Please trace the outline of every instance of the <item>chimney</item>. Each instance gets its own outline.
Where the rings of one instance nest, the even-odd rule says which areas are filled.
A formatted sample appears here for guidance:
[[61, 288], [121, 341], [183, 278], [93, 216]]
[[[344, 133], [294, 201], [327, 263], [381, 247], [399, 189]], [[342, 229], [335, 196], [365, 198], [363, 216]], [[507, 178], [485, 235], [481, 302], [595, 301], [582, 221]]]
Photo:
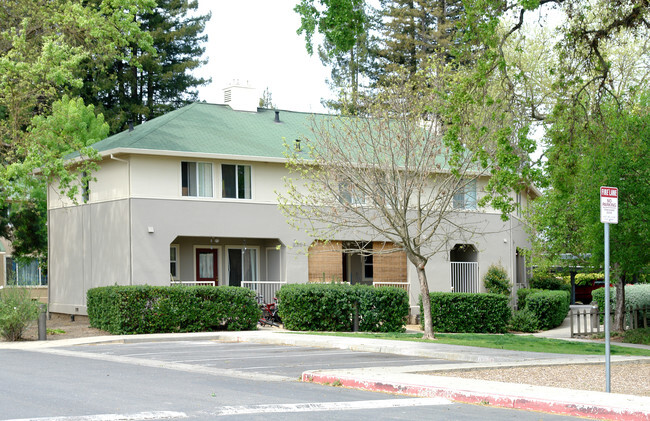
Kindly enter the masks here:
[[281, 122], [280, 119], [280, 112], [279, 110], [275, 110], [275, 116], [274, 121], [275, 123], [279, 123]]
[[259, 101], [256, 91], [253, 87], [249, 86], [248, 82], [245, 84], [240, 84], [238, 80], [234, 80], [230, 85], [223, 89], [224, 93], [224, 103], [230, 106], [233, 110], [238, 111], [257, 112]]

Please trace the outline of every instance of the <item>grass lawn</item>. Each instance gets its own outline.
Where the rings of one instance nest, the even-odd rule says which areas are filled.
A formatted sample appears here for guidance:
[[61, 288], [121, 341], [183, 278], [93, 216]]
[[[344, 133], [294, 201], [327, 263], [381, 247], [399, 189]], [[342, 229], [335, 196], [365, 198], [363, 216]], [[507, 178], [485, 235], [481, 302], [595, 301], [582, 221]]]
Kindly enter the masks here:
[[[589, 355], [605, 355], [605, 343], [595, 343], [577, 342], [557, 339], [539, 338], [531, 335], [497, 334], [478, 334], [468, 333], [448, 334], [436, 333], [435, 343], [469, 346], [508, 350], [553, 353]], [[425, 342], [430, 342], [421, 339], [422, 333], [376, 333], [300, 332], [310, 334], [349, 337], [397, 340]], [[624, 347], [612, 345], [610, 349], [611, 355], [642, 356], [650, 356], [650, 350]]]

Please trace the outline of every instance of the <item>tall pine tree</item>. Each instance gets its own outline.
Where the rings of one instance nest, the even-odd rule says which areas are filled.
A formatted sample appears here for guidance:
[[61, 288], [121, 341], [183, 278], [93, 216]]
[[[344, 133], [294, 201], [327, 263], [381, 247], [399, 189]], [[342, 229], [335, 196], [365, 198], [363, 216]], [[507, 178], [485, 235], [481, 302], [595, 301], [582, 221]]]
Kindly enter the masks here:
[[80, 70], [85, 73], [85, 83], [79, 93], [86, 103], [94, 104], [98, 112], [103, 113], [111, 128], [111, 134], [125, 129], [130, 121], [135, 124], [146, 121], [197, 100], [198, 94], [196, 88], [210, 82], [205, 79], [195, 77], [190, 71], [206, 63], [202, 58], [205, 49], [203, 45], [207, 40], [207, 35], [203, 34], [206, 23], [212, 15], [195, 15], [198, 5], [198, 0], [158, 0], [154, 10], [137, 18], [142, 29], [148, 32], [153, 38], [154, 53], [140, 50], [137, 46], [132, 45], [123, 51], [123, 57], [132, 59], [129, 64], [124, 58], [105, 62], [95, 59], [86, 61], [86, 67]]

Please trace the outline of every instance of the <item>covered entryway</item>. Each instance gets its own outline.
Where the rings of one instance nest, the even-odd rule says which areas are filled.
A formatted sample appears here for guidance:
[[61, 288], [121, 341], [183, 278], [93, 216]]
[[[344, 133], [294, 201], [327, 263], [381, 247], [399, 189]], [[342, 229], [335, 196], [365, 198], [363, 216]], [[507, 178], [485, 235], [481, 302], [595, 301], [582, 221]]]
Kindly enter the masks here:
[[451, 292], [479, 293], [478, 250], [471, 244], [457, 244], [450, 250]]

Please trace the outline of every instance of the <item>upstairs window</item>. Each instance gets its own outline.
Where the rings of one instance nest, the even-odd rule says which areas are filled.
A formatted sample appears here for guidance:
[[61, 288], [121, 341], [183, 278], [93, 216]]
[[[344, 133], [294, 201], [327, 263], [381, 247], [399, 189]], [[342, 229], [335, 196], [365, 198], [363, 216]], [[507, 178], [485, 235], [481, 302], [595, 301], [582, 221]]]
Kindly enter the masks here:
[[357, 205], [362, 205], [366, 202], [364, 193], [348, 182], [340, 182], [339, 185], [339, 201], [344, 204]]
[[476, 210], [477, 206], [477, 193], [476, 180], [467, 181], [463, 180], [459, 189], [454, 195], [452, 205], [454, 209], [467, 210]]
[[212, 163], [194, 162], [181, 162], [182, 184], [182, 196], [203, 197], [213, 197], [212, 167]]
[[247, 165], [238, 165], [222, 164], [222, 198], [251, 199], [251, 166]]

